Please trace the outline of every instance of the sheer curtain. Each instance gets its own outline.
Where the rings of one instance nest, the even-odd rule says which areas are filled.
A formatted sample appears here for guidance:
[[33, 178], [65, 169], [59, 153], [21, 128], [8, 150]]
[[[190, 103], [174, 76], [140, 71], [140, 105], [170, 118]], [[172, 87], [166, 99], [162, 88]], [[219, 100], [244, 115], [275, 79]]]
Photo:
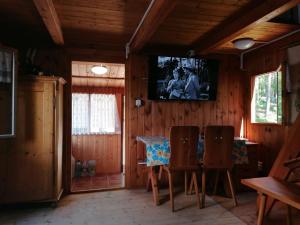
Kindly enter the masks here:
[[116, 133], [120, 132], [120, 124], [118, 114], [118, 109], [115, 95], [109, 94], [72, 94], [72, 103], [73, 107], [72, 112], [72, 134], [99, 134]]
[[89, 94], [79, 94], [75, 93], [77, 94], [72, 94], [72, 134], [85, 134], [89, 133]]

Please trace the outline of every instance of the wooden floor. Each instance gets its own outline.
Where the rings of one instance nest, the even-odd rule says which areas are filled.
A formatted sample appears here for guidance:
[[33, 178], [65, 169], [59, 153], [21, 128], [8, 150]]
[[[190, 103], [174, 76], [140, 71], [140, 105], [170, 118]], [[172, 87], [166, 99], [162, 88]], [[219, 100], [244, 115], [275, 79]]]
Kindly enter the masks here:
[[[175, 197], [175, 204], [176, 212], [172, 214], [168, 202], [159, 206], [154, 206], [151, 200], [151, 193], [148, 193], [143, 190], [119, 190], [112, 191], [70, 195], [64, 198], [59, 202], [57, 208], [46, 207], [42, 207], [15, 209], [1, 209], [0, 214], [0, 225], [7, 225], [17, 224], [28, 225], [47, 225], [51, 224], [60, 225], [138, 225], [252, 225], [256, 224], [256, 208], [255, 203], [256, 197], [255, 193], [237, 195], [240, 205], [233, 209], [232, 202], [229, 198], [213, 197], [207, 197], [207, 206], [204, 210], [196, 208], [195, 196], [185, 196], [183, 193]], [[278, 205], [265, 225], [285, 225], [285, 220], [284, 213]], [[297, 220], [293, 221], [295, 225], [299, 224], [299, 214], [297, 211]]]
[[119, 174], [103, 175], [89, 176], [85, 177], [73, 178], [72, 183], [72, 192], [86, 191], [93, 190], [111, 189], [120, 188], [124, 187], [124, 174], [120, 173]]
[[[245, 193], [239, 194], [238, 200], [239, 200], [239, 207], [232, 207], [232, 203], [226, 198], [215, 196], [212, 197], [214, 201], [221, 205], [223, 207], [229, 210], [232, 214], [236, 216], [246, 224], [249, 225], [255, 225], [257, 220], [257, 216], [256, 211], [257, 209], [256, 204], [257, 192], [249, 192]], [[287, 211], [285, 205], [281, 204], [282, 203], [277, 203], [274, 207], [269, 216], [264, 220], [264, 225], [283, 225], [287, 224], [286, 221], [286, 213]], [[293, 225], [300, 225], [300, 211], [293, 209], [292, 216], [293, 214]]]

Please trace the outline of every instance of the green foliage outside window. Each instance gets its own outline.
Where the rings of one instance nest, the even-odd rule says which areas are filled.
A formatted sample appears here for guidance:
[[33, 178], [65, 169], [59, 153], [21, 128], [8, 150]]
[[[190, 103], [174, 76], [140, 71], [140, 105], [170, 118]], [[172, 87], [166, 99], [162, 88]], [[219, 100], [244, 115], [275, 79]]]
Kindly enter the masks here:
[[255, 79], [254, 89], [251, 109], [252, 119], [251, 117], [253, 123], [275, 123], [280, 124], [282, 121], [282, 72], [272, 72], [256, 76]]

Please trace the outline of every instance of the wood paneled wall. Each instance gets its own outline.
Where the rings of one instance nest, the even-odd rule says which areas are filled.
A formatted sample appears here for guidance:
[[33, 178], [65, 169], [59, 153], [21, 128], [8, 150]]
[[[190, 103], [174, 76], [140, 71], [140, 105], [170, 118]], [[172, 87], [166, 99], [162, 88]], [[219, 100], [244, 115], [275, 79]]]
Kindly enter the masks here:
[[[125, 84], [126, 108], [126, 129], [125, 133], [126, 137], [126, 187], [137, 187], [145, 184], [146, 175], [145, 168], [137, 165], [138, 161], [145, 159], [145, 149], [144, 144], [136, 141], [136, 136], [141, 135], [161, 135], [168, 136], [170, 127], [176, 125], [196, 125], [203, 129], [203, 127], [210, 124], [231, 125], [235, 126], [235, 135], [239, 135], [244, 110], [243, 91], [243, 74], [239, 69], [239, 61], [237, 56], [228, 56], [220, 57], [221, 62], [219, 75], [217, 101], [207, 102], [163, 102], [147, 100], [147, 80], [148, 78], [147, 57], [142, 55], [131, 55], [126, 62], [126, 80]], [[144, 100], [144, 105], [140, 108], [135, 108], [135, 100], [138, 96]]]
[[[251, 124], [251, 77], [259, 74], [276, 70], [280, 65], [286, 63], [287, 59], [287, 54], [286, 49], [294, 43], [299, 43], [300, 37], [299, 33], [290, 37], [274, 43], [274, 44], [267, 46], [250, 53], [245, 56], [245, 66], [247, 79], [246, 84], [246, 88], [245, 101], [247, 108], [245, 112], [246, 116], [246, 136], [251, 140], [260, 143], [259, 160], [264, 162], [263, 168], [266, 175], [272, 166], [288, 134], [289, 127], [284, 121], [283, 125], [273, 125]], [[284, 112], [285, 122], [287, 116], [286, 112]], [[284, 91], [283, 102], [285, 102], [285, 93]], [[287, 108], [286, 104], [284, 104], [284, 108]]]
[[96, 174], [102, 174], [121, 173], [121, 134], [107, 134], [105, 135], [72, 135], [72, 153], [76, 161], [77, 160], [96, 160]]

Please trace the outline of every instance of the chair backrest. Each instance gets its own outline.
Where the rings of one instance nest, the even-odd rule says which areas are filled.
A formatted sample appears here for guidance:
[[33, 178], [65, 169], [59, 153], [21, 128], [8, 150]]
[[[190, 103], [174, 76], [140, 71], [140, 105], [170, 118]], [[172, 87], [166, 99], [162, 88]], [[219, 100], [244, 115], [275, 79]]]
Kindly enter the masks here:
[[199, 128], [195, 126], [172, 126], [170, 134], [170, 143], [171, 153], [169, 167], [172, 170], [176, 170], [176, 171], [196, 169], [198, 165], [197, 158], [197, 150], [199, 135]]
[[285, 162], [284, 165], [285, 167], [289, 168], [289, 174], [287, 178], [285, 179], [288, 180], [290, 182], [299, 183], [300, 185], [300, 157], [299, 157], [292, 159]]
[[222, 169], [224, 168], [231, 169], [233, 165], [232, 159], [232, 155], [234, 140], [234, 127], [230, 126], [207, 126], [205, 130], [204, 143], [204, 149], [203, 164], [204, 168], [211, 168]]

